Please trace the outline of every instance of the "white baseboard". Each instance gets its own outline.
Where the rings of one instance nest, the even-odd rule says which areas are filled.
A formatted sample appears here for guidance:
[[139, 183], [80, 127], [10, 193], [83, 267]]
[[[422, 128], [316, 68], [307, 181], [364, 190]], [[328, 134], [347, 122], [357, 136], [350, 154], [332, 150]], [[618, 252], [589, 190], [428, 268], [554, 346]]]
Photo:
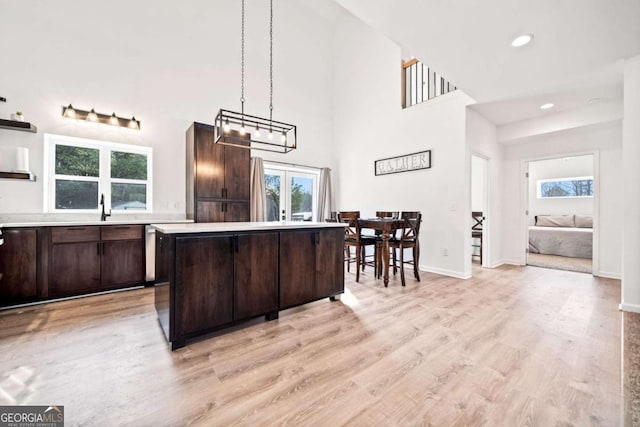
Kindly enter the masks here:
[[443, 269], [434, 267], [430, 267], [421, 265], [419, 270], [442, 275], [452, 277], [460, 279], [468, 279], [472, 277], [472, 274], [466, 274], [451, 270]]
[[638, 313], [640, 313], [640, 305], [636, 304], [632, 304], [623, 302], [619, 305], [619, 309], [622, 311]]
[[616, 273], [601, 271], [597, 272], [599, 273], [594, 273], [594, 276], [606, 278], [615, 279], [621, 280], [622, 278], [620, 273]]
[[495, 268], [499, 267], [503, 265], [511, 265], [520, 266], [522, 265], [520, 261], [519, 260], [503, 259], [502, 259], [492, 265], [490, 268]]

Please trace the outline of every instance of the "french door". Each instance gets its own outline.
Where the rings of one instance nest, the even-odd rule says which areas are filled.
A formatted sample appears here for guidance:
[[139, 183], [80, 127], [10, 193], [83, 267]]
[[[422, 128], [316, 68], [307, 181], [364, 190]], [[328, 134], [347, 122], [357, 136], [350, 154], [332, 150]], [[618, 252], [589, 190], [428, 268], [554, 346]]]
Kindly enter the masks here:
[[317, 194], [318, 176], [316, 172], [275, 166], [271, 167], [265, 165], [266, 212], [266, 221], [315, 221], [317, 205]]

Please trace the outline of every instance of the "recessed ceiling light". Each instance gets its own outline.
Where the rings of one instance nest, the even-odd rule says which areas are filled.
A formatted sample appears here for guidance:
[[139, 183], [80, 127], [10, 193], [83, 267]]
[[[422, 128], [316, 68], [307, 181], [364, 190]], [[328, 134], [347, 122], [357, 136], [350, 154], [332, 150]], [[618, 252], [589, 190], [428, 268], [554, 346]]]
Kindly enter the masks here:
[[545, 110], [554, 107], [554, 104], [552, 103], [546, 103], [542, 105], [541, 104], [540, 109], [541, 109]]
[[521, 47], [529, 43], [533, 40], [533, 34], [524, 34], [515, 38], [510, 44], [514, 47]]

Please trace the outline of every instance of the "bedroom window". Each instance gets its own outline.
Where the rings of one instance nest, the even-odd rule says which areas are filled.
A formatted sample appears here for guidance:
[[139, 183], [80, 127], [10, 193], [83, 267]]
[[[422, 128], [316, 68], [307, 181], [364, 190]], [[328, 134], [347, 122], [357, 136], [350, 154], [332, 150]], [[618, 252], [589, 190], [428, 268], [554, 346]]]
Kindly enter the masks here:
[[151, 177], [152, 151], [151, 147], [145, 147], [71, 137], [45, 134], [45, 186], [44, 199], [45, 212], [98, 212], [100, 208], [99, 201], [103, 193], [105, 198], [105, 208], [115, 212], [130, 213], [151, 212], [152, 181]]
[[537, 199], [556, 198], [576, 198], [593, 197], [594, 186], [593, 183], [593, 176], [589, 176], [587, 177], [575, 177], [565, 178], [543, 179], [537, 181]]

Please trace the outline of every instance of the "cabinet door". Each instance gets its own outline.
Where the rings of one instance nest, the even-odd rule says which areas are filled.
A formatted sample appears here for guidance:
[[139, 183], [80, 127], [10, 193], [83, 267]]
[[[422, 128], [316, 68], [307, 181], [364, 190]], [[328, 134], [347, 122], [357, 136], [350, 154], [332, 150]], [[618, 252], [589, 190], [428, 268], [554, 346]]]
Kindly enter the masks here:
[[316, 251], [316, 297], [320, 298], [332, 295], [344, 291], [344, 265], [343, 258], [344, 230], [340, 228], [318, 231], [318, 235]]
[[277, 311], [278, 305], [278, 233], [267, 233], [263, 234], [252, 234], [236, 236], [234, 261], [235, 267], [234, 320], [244, 319]]
[[312, 231], [287, 231], [280, 233], [280, 287], [279, 308], [283, 309], [315, 300], [315, 293], [316, 233]]
[[195, 218], [196, 222], [223, 222], [225, 219], [224, 202], [210, 201], [197, 201], [196, 205], [196, 216]]
[[176, 258], [176, 309], [181, 311], [176, 313], [176, 334], [179, 339], [191, 333], [202, 331], [216, 327], [232, 321], [233, 299], [233, 253], [232, 236], [222, 236], [220, 237], [184, 237], [176, 238], [175, 248]]
[[37, 247], [37, 229], [4, 229], [2, 236], [4, 243], [0, 248], [0, 305], [31, 299], [37, 297], [37, 263], [36, 259]]
[[138, 285], [144, 282], [144, 242], [140, 240], [122, 240], [106, 241], [102, 242], [102, 258], [101, 262], [102, 278], [102, 287], [106, 289], [111, 288], [121, 287], [125, 285]]
[[[225, 186], [226, 190], [225, 194], [225, 198], [229, 199], [244, 200], [250, 200], [250, 150], [242, 148], [227, 146], [225, 149]], [[242, 144], [240, 141], [238, 144]]]
[[224, 210], [225, 212], [224, 221], [229, 222], [246, 222], [250, 221], [250, 207], [248, 202], [225, 202]]
[[77, 243], [71, 243], [53, 244], [51, 248], [51, 261], [49, 267], [49, 283], [51, 296], [63, 296], [86, 291], [94, 291], [100, 289], [100, 256], [101, 248], [99, 242], [79, 242]]
[[194, 143], [195, 149], [195, 198], [224, 198], [223, 194], [225, 174], [225, 147], [222, 145], [214, 144], [214, 135], [213, 126], [200, 124], [196, 124], [195, 129], [195, 139]]

